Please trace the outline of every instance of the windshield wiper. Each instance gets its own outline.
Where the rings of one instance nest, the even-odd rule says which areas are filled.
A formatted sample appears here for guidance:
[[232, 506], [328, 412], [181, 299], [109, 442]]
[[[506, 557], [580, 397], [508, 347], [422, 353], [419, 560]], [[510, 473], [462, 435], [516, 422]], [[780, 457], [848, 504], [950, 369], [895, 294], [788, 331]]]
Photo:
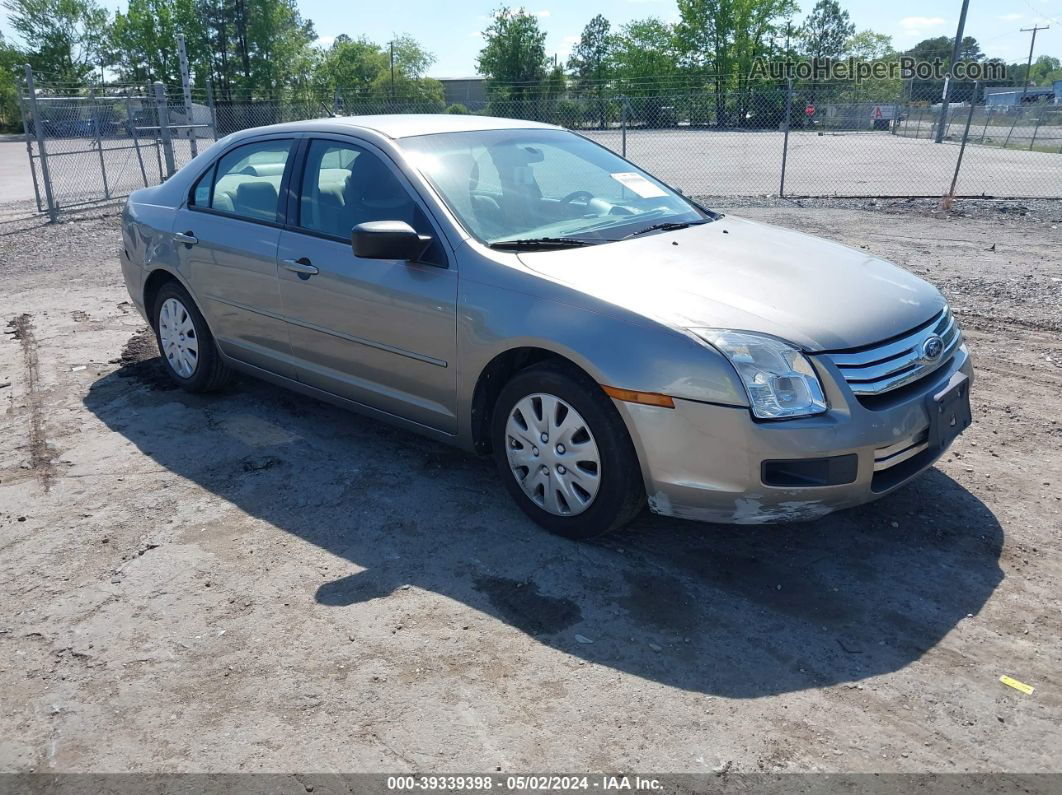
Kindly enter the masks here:
[[651, 225], [636, 231], [625, 236], [625, 238], [636, 236], [655, 231], [670, 231], [684, 229], [694, 225], [700, 225], [708, 221], [693, 221], [691, 222], [662, 222]]
[[518, 239], [497, 241], [488, 244], [491, 249], [557, 249], [577, 247], [588, 245], [592, 242], [583, 239], [566, 237], [541, 237], [537, 238]]

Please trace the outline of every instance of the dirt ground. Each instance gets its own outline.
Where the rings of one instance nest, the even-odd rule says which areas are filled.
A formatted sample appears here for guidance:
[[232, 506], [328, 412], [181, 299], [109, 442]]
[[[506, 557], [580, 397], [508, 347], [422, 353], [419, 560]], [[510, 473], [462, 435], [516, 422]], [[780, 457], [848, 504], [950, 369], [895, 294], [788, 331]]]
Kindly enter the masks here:
[[[510, 503], [489, 462], [248, 379], [211, 398], [183, 394], [163, 381], [145, 324], [128, 303], [115, 257], [118, 235], [114, 213], [49, 226], [20, 221], [0, 230], [0, 459], [0, 771], [637, 771], [702, 772], [813, 771], [1062, 772], [1062, 556], [1062, 205], [964, 204], [946, 217], [915, 201], [806, 206], [778, 203], [735, 213], [834, 238], [896, 261], [939, 284], [952, 302], [976, 359], [975, 424], [935, 468], [888, 499], [807, 524], [740, 528], [644, 517], [630, 530], [591, 544], [571, 543], [540, 532]], [[1002, 674], [1036, 687], [1030, 696], [999, 683]]]

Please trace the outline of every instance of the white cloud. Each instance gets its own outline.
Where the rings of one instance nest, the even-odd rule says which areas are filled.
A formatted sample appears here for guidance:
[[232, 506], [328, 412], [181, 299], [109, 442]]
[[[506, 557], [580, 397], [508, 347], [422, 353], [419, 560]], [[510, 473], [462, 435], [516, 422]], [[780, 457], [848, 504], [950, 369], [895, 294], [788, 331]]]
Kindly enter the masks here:
[[533, 13], [534, 15], [540, 18], [546, 18], [551, 16], [551, 12], [547, 9], [543, 9]]
[[562, 38], [562, 45], [566, 47], [571, 47], [578, 43], [581, 37], [578, 35], [568, 35]]
[[915, 39], [921, 37], [930, 30], [938, 28], [946, 24], [946, 20], [940, 17], [911, 16], [903, 18], [898, 23], [901, 29], [900, 38], [909, 39]]
[[336, 36], [319, 36], [314, 43], [318, 47], [326, 49], [331, 47], [335, 40]]
[[1010, 13], [996, 17], [1000, 20], [1005, 21], [1016, 21], [1022, 19], [1024, 15], [1020, 13]]
[[945, 24], [947, 22], [942, 18], [936, 17], [912, 16], [903, 18], [899, 22], [900, 27], [906, 30], [921, 30], [927, 28], [934, 28]]

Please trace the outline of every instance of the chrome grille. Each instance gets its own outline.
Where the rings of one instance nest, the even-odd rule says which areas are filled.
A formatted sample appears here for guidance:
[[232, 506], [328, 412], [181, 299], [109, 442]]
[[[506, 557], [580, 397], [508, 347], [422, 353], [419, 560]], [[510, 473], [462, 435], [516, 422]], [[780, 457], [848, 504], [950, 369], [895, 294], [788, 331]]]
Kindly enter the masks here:
[[[924, 377], [948, 361], [961, 342], [961, 334], [949, 309], [945, 310], [928, 323], [901, 337], [882, 344], [854, 351], [842, 351], [823, 354], [837, 366], [854, 394], [864, 396], [879, 395]], [[939, 336], [944, 344], [942, 354], [930, 361], [925, 360], [922, 347], [926, 340], [934, 335]]]

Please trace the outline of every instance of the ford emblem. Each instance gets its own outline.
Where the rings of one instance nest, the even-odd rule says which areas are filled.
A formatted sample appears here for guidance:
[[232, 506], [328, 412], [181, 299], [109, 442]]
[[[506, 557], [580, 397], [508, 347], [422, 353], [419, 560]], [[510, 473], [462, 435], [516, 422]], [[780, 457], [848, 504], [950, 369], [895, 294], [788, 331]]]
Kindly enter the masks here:
[[924, 361], [929, 362], [936, 361], [942, 355], [944, 348], [944, 343], [941, 337], [937, 335], [932, 335], [925, 340], [922, 345], [922, 357]]

